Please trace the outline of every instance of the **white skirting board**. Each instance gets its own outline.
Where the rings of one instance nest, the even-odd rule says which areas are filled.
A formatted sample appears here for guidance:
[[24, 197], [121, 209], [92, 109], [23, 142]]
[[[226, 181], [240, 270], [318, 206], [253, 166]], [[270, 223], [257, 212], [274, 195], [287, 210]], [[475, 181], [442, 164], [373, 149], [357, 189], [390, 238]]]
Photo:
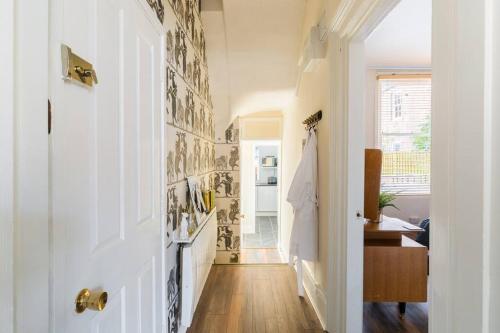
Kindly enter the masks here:
[[214, 261], [216, 253], [217, 227], [215, 208], [207, 217], [206, 221], [200, 224], [200, 229], [190, 243], [182, 243], [181, 256], [181, 325], [180, 332], [185, 331], [191, 324], [194, 313], [212, 265]]
[[303, 283], [305, 291], [307, 295], [324, 330], [326, 330], [326, 298], [325, 293], [320, 287], [313, 276], [308, 264], [305, 261], [302, 266], [303, 276]]

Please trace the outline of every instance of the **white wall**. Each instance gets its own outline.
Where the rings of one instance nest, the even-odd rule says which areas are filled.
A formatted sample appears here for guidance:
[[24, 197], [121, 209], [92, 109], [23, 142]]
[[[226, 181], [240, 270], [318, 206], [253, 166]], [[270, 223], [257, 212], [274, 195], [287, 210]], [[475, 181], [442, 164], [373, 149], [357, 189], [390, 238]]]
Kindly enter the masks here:
[[[321, 320], [325, 320], [326, 312], [326, 292], [328, 284], [327, 277], [327, 255], [329, 238], [328, 234], [329, 212], [329, 148], [330, 131], [329, 126], [330, 112], [329, 55], [320, 65], [316, 71], [302, 74], [300, 88], [290, 106], [284, 110], [283, 115], [282, 185], [281, 218], [282, 227], [281, 234], [283, 252], [288, 255], [289, 245], [289, 240], [293, 218], [292, 206], [286, 200], [287, 194], [297, 166], [300, 161], [302, 153], [302, 142], [306, 134], [302, 121], [310, 115], [319, 110], [323, 110], [323, 118], [317, 125], [318, 147], [319, 211], [319, 259], [314, 262], [308, 262], [305, 266], [306, 273], [311, 279], [312, 291], [311, 300], [317, 306], [318, 314]], [[324, 1], [318, 0], [307, 1], [303, 27], [303, 38], [304, 42], [312, 26], [317, 24], [323, 12]]]
[[431, 38], [432, 0], [401, 0], [391, 11], [375, 29], [365, 41], [367, 65], [371, 67], [423, 68], [430, 67], [431, 63]]
[[240, 136], [242, 140], [281, 140], [282, 136], [282, 114], [279, 110], [278, 112], [261, 112], [242, 117], [240, 117]]
[[499, 234], [498, 230], [499, 174], [498, 101], [499, 63], [498, 42], [500, 35], [498, 2], [491, 0], [448, 0], [433, 2], [433, 110], [440, 110], [432, 115], [433, 148], [432, 153], [431, 241], [433, 248], [431, 259], [431, 303], [430, 332], [499, 332], [498, 312], [499, 306], [498, 287], [500, 283], [499, 264]]
[[256, 112], [282, 110], [290, 101], [293, 97], [295, 80], [297, 73], [296, 67], [300, 34], [300, 26], [305, 0], [284, 0], [262, 1], [234, 0], [222, 0], [223, 4], [226, 29], [225, 33], [227, 45], [227, 61], [229, 76], [230, 105], [232, 117], [241, 116]]
[[399, 208], [399, 210], [389, 207], [385, 208], [383, 212], [386, 216], [399, 218], [403, 220], [417, 224], [422, 220], [430, 216], [430, 195], [399, 195], [393, 203]]
[[[377, 143], [378, 130], [377, 101], [377, 81], [376, 76], [380, 73], [391, 73], [395, 70], [369, 68], [366, 72], [365, 121], [365, 136], [366, 148], [380, 148]], [[389, 208], [384, 209], [384, 214], [388, 216], [395, 217], [408, 221], [411, 219], [421, 220], [430, 216], [430, 195], [399, 195], [394, 202], [399, 209]], [[417, 71], [408, 69], [405, 70], [399, 69], [395, 72], [402, 73], [409, 73], [422, 72], [421, 70]]]
[[[262, 158], [268, 156], [273, 156], [278, 158], [278, 151], [279, 145], [260, 145], [260, 144], [256, 146], [257, 154], [259, 157], [259, 164], [262, 163]], [[278, 168], [267, 168], [259, 167], [257, 183], [267, 183], [269, 177], [273, 176], [278, 177]]]
[[[210, 80], [210, 87], [213, 105], [216, 115], [214, 120], [216, 133], [223, 133], [232, 121], [230, 106], [230, 88], [229, 73], [227, 59], [227, 48], [225, 30], [226, 29], [222, 7], [214, 7], [212, 11], [204, 7], [202, 13], [202, 19], [205, 30], [207, 60], [209, 64], [208, 69]], [[208, 3], [212, 3], [215, 1], [203, 2], [204, 6]]]

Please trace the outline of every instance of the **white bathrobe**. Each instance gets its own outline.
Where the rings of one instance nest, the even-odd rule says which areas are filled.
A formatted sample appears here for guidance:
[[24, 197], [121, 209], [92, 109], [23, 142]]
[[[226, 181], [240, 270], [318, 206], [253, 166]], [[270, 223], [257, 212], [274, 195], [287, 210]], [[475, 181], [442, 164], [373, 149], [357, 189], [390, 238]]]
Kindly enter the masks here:
[[308, 134], [308, 138], [304, 148], [302, 158], [296, 172], [288, 193], [287, 200], [292, 206], [294, 210], [294, 217], [290, 241], [290, 264], [292, 264], [295, 257], [297, 257], [297, 272], [298, 292], [300, 296], [303, 296], [302, 278], [302, 260], [313, 261], [317, 260], [318, 252], [318, 213], [317, 208], [318, 204], [317, 195], [317, 140], [315, 130], [310, 130]]

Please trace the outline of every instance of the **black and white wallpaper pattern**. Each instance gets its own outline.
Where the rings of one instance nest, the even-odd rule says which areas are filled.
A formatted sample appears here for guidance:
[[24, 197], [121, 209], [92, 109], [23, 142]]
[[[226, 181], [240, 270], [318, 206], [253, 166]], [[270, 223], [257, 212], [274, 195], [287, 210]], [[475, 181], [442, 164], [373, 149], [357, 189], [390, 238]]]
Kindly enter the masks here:
[[240, 161], [238, 119], [233, 124], [228, 127], [224, 133], [217, 133], [214, 184], [216, 195], [217, 216], [218, 226], [216, 263], [239, 263], [240, 252]]
[[168, 333], [175, 333], [179, 331], [180, 292], [180, 249], [171, 239], [179, 224], [182, 212], [191, 208], [186, 176], [198, 175], [203, 189], [214, 189], [216, 193], [217, 219], [218, 223], [216, 263], [239, 263], [240, 251], [240, 179], [239, 132], [237, 121], [216, 138], [214, 115], [208, 75], [205, 37], [200, 17], [201, 4], [200, 0], [146, 0], [166, 30], [165, 89], [166, 107], [165, 111], [166, 127], [165, 135], [166, 143], [166, 221], [166, 239], [168, 322]]
[[202, 189], [215, 189], [215, 161], [216, 157], [214, 115], [210, 92], [205, 47], [205, 39], [200, 16], [200, 0], [146, 0], [162, 24], [166, 32], [165, 87], [166, 107], [165, 111], [166, 127], [165, 135], [166, 143], [165, 151], [166, 181], [166, 261], [168, 333], [175, 333], [179, 331], [180, 303], [180, 248], [172, 240], [173, 234], [179, 225], [183, 211], [192, 209], [188, 190], [187, 177], [195, 175], [200, 177]]

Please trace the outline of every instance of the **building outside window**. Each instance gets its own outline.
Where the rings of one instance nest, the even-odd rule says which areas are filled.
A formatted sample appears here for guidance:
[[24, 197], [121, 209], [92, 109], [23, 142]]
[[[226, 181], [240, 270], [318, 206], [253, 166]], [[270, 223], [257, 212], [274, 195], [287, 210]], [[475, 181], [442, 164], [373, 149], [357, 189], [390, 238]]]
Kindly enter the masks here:
[[401, 92], [397, 91], [396, 91], [392, 93], [392, 112], [393, 120], [398, 120], [402, 119], [402, 97]]
[[431, 134], [430, 130], [431, 112], [431, 75], [422, 75], [378, 75], [378, 95], [379, 143], [383, 153], [382, 178], [382, 190], [404, 194], [430, 194], [430, 162]]

